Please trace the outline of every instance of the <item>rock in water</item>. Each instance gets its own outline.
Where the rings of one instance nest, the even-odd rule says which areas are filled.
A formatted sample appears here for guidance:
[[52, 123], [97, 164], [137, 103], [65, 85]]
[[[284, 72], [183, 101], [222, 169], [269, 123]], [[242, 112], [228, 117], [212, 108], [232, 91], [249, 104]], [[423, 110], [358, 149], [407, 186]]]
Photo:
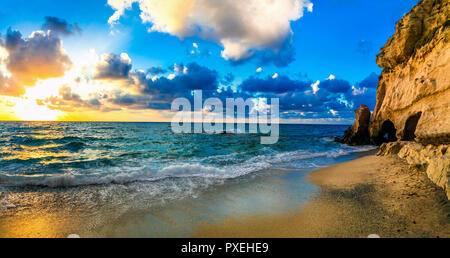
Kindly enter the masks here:
[[370, 134], [373, 140], [377, 144], [399, 140], [410, 141], [414, 140], [426, 144], [431, 143], [437, 145], [450, 142], [450, 40], [450, 2], [446, 0], [422, 0], [407, 14], [397, 23], [396, 31], [383, 48], [377, 58], [377, 63], [383, 70], [380, 77], [377, 90], [377, 101], [370, 127]]
[[359, 109], [355, 111], [356, 119], [353, 125], [345, 131], [343, 138], [336, 138], [335, 141], [348, 144], [355, 145], [362, 145], [370, 143], [369, 128], [370, 119], [371, 113], [369, 108], [365, 105], [361, 105]]
[[[383, 48], [377, 58], [377, 63], [383, 70], [380, 76], [377, 89], [377, 102], [370, 122], [369, 131], [371, 139], [374, 143], [381, 145], [378, 155], [396, 155], [414, 167], [424, 169], [431, 181], [445, 190], [450, 200], [450, 144], [450, 75], [450, 0], [421, 0], [416, 6], [397, 23], [396, 31]], [[347, 130], [340, 142], [355, 144], [367, 142], [364, 130], [365, 120], [362, 119], [361, 108], [357, 111], [357, 120], [353, 126]]]

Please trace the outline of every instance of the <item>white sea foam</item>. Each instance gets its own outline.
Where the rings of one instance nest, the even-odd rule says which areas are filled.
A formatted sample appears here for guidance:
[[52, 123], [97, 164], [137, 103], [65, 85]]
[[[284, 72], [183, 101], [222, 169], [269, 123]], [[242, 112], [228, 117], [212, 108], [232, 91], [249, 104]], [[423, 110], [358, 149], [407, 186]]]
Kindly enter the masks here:
[[[29, 177], [23, 176], [0, 176], [0, 184], [16, 186], [35, 186], [55, 188], [64, 187], [74, 187], [88, 185], [127, 184], [137, 182], [147, 182], [156, 181], [168, 178], [183, 178], [192, 177], [207, 178], [228, 179], [235, 178], [266, 169], [270, 168], [277, 164], [326, 157], [335, 158], [353, 153], [369, 151], [377, 148], [374, 146], [354, 147], [348, 146], [342, 147], [344, 148], [325, 152], [315, 152], [299, 150], [295, 151], [282, 153], [261, 155], [253, 157], [242, 163], [238, 164], [221, 167], [215, 167], [211, 165], [204, 165], [199, 163], [175, 164], [165, 167], [159, 170], [151, 170], [147, 168], [142, 170], [134, 168], [121, 168], [121, 172], [117, 172], [117, 168], [113, 169], [102, 174], [88, 175], [70, 175], [38, 176]], [[229, 158], [237, 158], [236, 154], [235, 156]]]

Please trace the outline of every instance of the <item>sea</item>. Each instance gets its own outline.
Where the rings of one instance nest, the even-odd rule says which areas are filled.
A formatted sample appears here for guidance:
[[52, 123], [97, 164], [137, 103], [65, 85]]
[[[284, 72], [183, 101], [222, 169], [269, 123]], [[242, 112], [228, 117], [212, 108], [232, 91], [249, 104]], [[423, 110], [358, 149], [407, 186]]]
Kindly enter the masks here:
[[[172, 132], [170, 123], [53, 122], [0, 122], [0, 236], [17, 236], [27, 234], [35, 236], [62, 236], [73, 233], [89, 236], [128, 237], [161, 237], [188, 236], [194, 232], [197, 224], [203, 222], [216, 223], [226, 218], [252, 214], [268, 213], [299, 207], [312, 198], [320, 189], [309, 182], [307, 176], [310, 171], [352, 159], [375, 148], [371, 146], [349, 146], [334, 142], [332, 138], [342, 135], [349, 125], [314, 125], [280, 124], [279, 142], [271, 145], [260, 144], [261, 134], [240, 133], [234, 134], [221, 134], [193, 133], [179, 134]], [[42, 224], [41, 231], [35, 228]], [[29, 222], [16, 224], [24, 220]]]

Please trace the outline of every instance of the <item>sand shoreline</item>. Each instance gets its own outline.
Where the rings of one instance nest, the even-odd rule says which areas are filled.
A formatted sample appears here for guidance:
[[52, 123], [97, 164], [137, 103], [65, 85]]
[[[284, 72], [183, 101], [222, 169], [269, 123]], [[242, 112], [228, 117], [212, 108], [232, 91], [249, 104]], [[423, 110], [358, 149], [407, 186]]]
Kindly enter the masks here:
[[366, 237], [370, 234], [377, 234], [383, 237], [450, 237], [450, 205], [443, 190], [433, 184], [426, 176], [425, 172], [410, 167], [401, 160], [395, 157], [381, 157], [374, 155], [369, 155], [358, 159], [313, 171], [309, 176], [311, 182], [321, 187], [321, 193], [299, 211], [266, 216], [262, 215], [250, 216], [237, 220], [233, 219], [217, 224], [202, 223], [196, 232], [195, 237], [353, 237], [357, 238]]
[[[4, 200], [16, 201], [21, 205], [0, 217], [0, 237], [64, 237], [75, 232], [82, 237], [258, 237], [366, 237], [370, 234], [377, 234], [383, 237], [450, 237], [450, 206], [442, 189], [434, 185], [427, 177], [425, 172], [409, 167], [406, 163], [395, 156], [381, 157], [365, 153], [357, 153], [353, 160], [310, 172], [297, 171], [269, 174], [230, 184], [219, 185], [203, 193], [197, 198], [175, 202], [160, 209], [144, 210], [132, 210], [117, 217], [114, 209], [106, 213], [100, 206], [96, 206], [98, 213], [90, 214], [90, 206], [80, 205], [74, 214], [73, 201], [65, 192], [52, 191], [34, 192], [20, 194], [8, 193], [0, 196]], [[349, 159], [343, 157], [333, 160], [337, 162]], [[97, 187], [94, 192], [103, 191], [103, 187]], [[67, 189], [69, 194], [77, 189]], [[110, 206], [104, 206], [108, 211]]]

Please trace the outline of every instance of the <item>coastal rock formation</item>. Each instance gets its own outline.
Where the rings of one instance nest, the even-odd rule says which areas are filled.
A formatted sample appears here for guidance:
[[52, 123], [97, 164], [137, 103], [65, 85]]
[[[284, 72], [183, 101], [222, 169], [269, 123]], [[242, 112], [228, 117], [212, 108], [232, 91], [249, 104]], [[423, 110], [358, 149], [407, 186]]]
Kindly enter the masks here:
[[397, 155], [400, 151], [404, 145], [404, 142], [388, 142], [390, 143], [385, 143], [381, 145], [377, 154], [377, 155], [384, 156], [393, 155]]
[[430, 145], [424, 146], [415, 142], [403, 142], [385, 143], [381, 146], [378, 155], [397, 155], [411, 165], [425, 170], [429, 178], [437, 185], [445, 190], [447, 195], [447, 198], [450, 199], [450, 145], [438, 145], [440, 146]]
[[345, 131], [343, 138], [335, 138], [335, 141], [348, 144], [355, 145], [362, 145], [370, 143], [369, 128], [370, 119], [371, 113], [369, 108], [365, 105], [361, 105], [359, 109], [355, 111], [356, 119], [353, 125]]
[[439, 144], [450, 142], [450, 27], [450, 0], [421, 0], [416, 6], [397, 23], [395, 34], [390, 38], [377, 57], [377, 64], [384, 69], [380, 77], [377, 92], [377, 101], [370, 127], [370, 136], [376, 144], [398, 140], [414, 140], [426, 144], [430, 143]]

